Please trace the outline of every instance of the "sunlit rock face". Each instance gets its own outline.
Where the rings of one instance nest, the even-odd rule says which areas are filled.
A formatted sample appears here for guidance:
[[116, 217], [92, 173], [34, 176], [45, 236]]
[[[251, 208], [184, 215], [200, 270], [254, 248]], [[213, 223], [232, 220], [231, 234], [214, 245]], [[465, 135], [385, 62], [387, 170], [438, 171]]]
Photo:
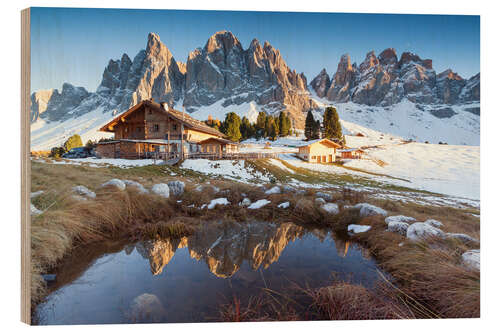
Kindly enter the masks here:
[[172, 259], [176, 250], [187, 246], [191, 257], [197, 260], [203, 260], [214, 275], [225, 278], [233, 275], [239, 270], [244, 261], [247, 261], [254, 270], [260, 267], [266, 268], [277, 260], [289, 242], [293, 241], [304, 233], [304, 229], [291, 223], [277, 225], [265, 223], [240, 224], [236, 223], [221, 223], [219, 224], [210, 224], [190, 237], [174, 240], [155, 240], [141, 242], [136, 245], [136, 249], [144, 258], [149, 260], [152, 274], [157, 275], [162, 273], [165, 267]]
[[333, 102], [346, 102], [351, 101], [361, 104], [369, 105], [386, 106], [398, 103], [405, 98], [415, 103], [430, 104], [455, 104], [478, 101], [480, 97], [480, 75], [478, 74], [468, 79], [464, 79], [450, 69], [438, 74], [434, 71], [431, 59], [421, 59], [418, 55], [408, 52], [403, 52], [399, 59], [395, 49], [389, 47], [376, 56], [374, 51], [368, 52], [363, 62], [358, 66], [352, 65], [348, 54], [342, 55], [335, 73], [325, 94], [325, 86], [328, 86], [328, 75], [324, 69], [311, 81], [311, 87], [319, 97], [323, 97]]

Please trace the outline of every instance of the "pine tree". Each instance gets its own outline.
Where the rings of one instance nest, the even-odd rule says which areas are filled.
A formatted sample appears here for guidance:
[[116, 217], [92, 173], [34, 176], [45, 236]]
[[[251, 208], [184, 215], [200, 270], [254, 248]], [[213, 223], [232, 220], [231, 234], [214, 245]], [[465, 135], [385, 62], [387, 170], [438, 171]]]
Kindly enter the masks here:
[[335, 108], [330, 106], [326, 108], [323, 117], [324, 137], [333, 140], [337, 142], [342, 142], [343, 137], [342, 133], [342, 129], [337, 111]]
[[284, 112], [280, 112], [279, 118], [278, 119], [279, 135], [282, 136], [286, 136], [290, 134], [291, 130], [291, 123], [290, 119]]
[[307, 140], [309, 140], [313, 139], [315, 127], [316, 127], [316, 123], [314, 119], [314, 117], [311, 111], [308, 111], [305, 122], [305, 125], [304, 134]]
[[240, 131], [242, 136], [242, 140], [244, 140], [252, 137], [255, 135], [255, 131], [254, 127], [250, 122], [249, 120], [245, 115], [242, 119], [242, 121], [240, 127]]
[[78, 147], [82, 147], [83, 145], [81, 138], [78, 134], [74, 134], [74, 135], [67, 139], [63, 146], [66, 151], [69, 151], [70, 149]]
[[273, 117], [270, 117], [268, 121], [267, 127], [266, 129], [267, 135], [270, 139], [274, 141], [278, 137], [279, 133], [279, 129]]
[[317, 122], [314, 122], [313, 130], [313, 134], [312, 138], [313, 140], [318, 139], [320, 138], [321, 134], [321, 124], [319, 120], [315, 121]]
[[240, 130], [241, 120], [239, 116], [235, 113], [231, 112], [226, 114], [226, 117], [221, 127], [223, 133], [227, 135], [229, 139], [236, 142], [240, 140], [242, 136]]
[[255, 126], [255, 133], [258, 138], [265, 136], [266, 124], [267, 115], [265, 112], [261, 111], [262, 112], [259, 112]]

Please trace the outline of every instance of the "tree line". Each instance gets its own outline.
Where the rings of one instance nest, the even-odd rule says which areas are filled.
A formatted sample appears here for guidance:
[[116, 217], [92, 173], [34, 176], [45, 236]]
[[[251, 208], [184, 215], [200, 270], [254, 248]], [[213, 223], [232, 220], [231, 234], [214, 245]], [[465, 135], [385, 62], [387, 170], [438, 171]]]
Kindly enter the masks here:
[[313, 140], [321, 138], [327, 138], [331, 140], [341, 144], [345, 144], [345, 138], [342, 132], [342, 128], [336, 107], [330, 106], [325, 109], [323, 116], [323, 121], [321, 124], [320, 120], [315, 120], [312, 111], [309, 111], [306, 117], [305, 125], [304, 134], [307, 140]]
[[208, 120], [204, 122], [210, 126], [215, 128], [227, 135], [229, 139], [236, 142], [252, 138], [258, 139], [263, 138], [269, 139], [274, 141], [279, 137], [287, 136], [292, 134], [292, 129], [291, 120], [285, 112], [282, 112], [276, 117], [269, 115], [265, 112], [261, 111], [258, 115], [256, 123], [251, 123], [247, 117], [240, 118], [236, 113], [232, 112], [227, 113], [224, 121], [216, 120], [209, 116]]

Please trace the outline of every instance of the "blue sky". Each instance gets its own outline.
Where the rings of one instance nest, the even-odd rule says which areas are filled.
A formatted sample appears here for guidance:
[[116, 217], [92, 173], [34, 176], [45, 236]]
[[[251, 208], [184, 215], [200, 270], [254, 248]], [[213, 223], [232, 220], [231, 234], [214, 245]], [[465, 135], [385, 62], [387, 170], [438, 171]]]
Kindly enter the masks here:
[[467, 78], [480, 71], [480, 16], [372, 14], [207, 11], [87, 9], [53, 8], [33, 8], [31, 14], [31, 32], [32, 90], [60, 88], [65, 81], [94, 92], [100, 82], [104, 68], [110, 59], [119, 59], [124, 52], [132, 58], [146, 46], [148, 32], [156, 32], [174, 55], [176, 60], [185, 62], [189, 52], [198, 47], [203, 47], [210, 36], [218, 30], [232, 31], [246, 49], [254, 37], [263, 43], [267, 40], [279, 50], [290, 68], [305, 73], [309, 81], [325, 67], [330, 75], [335, 72], [341, 55], [349, 52], [352, 62], [362, 62], [367, 52], [374, 50], [377, 54], [389, 47], [395, 48], [399, 56], [403, 51], [411, 51], [423, 58], [431, 58], [437, 72], [450, 68]]

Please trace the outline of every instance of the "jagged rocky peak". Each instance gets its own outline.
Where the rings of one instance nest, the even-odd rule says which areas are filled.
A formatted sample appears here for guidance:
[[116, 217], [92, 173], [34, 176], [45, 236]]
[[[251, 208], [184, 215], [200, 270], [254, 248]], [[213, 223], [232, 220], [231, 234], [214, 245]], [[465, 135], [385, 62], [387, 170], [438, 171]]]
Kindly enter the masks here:
[[77, 107], [83, 100], [89, 96], [89, 92], [83, 87], [76, 87], [68, 83], [63, 83], [61, 93], [57, 89], [53, 89], [40, 92], [36, 92], [31, 95], [31, 118], [33, 122], [40, 117], [51, 121], [55, 121], [67, 118], [71, 116], [73, 109]]
[[357, 68], [351, 64], [351, 60], [349, 54], [343, 54], [340, 59], [336, 72], [333, 78], [330, 86], [326, 94], [327, 99], [331, 100], [340, 101], [344, 102], [350, 99], [351, 90], [354, 85], [356, 78], [357, 72]]
[[427, 69], [432, 69], [432, 60], [430, 59], [426, 59], [422, 60], [419, 56], [413, 53], [409, 52], [403, 52], [400, 59], [399, 63], [399, 67], [401, 67], [406, 64], [413, 62], [417, 64], [421, 65]]
[[312, 89], [316, 92], [317, 96], [322, 98], [325, 97], [331, 83], [330, 78], [325, 68], [323, 68], [319, 74], [311, 81], [310, 85]]
[[387, 48], [379, 54], [378, 59], [381, 65], [392, 65], [397, 63], [398, 61], [396, 50], [393, 48]]
[[204, 48], [209, 54], [220, 49], [224, 49], [226, 52], [236, 47], [238, 50], [242, 51], [243, 49], [239, 40], [234, 36], [232, 32], [224, 30], [223, 31], [219, 31], [214, 34], [208, 39], [206, 44]]
[[379, 63], [379, 61], [377, 57], [376, 56], [374, 51], [371, 51], [367, 53], [364, 61], [360, 64], [359, 68], [361, 72], [363, 72], [369, 69], [378, 65]]
[[437, 79], [445, 79], [456, 80], [460, 80], [458, 81], [465, 80], [457, 73], [452, 71], [452, 69], [448, 69], [442, 72], [437, 75]]

